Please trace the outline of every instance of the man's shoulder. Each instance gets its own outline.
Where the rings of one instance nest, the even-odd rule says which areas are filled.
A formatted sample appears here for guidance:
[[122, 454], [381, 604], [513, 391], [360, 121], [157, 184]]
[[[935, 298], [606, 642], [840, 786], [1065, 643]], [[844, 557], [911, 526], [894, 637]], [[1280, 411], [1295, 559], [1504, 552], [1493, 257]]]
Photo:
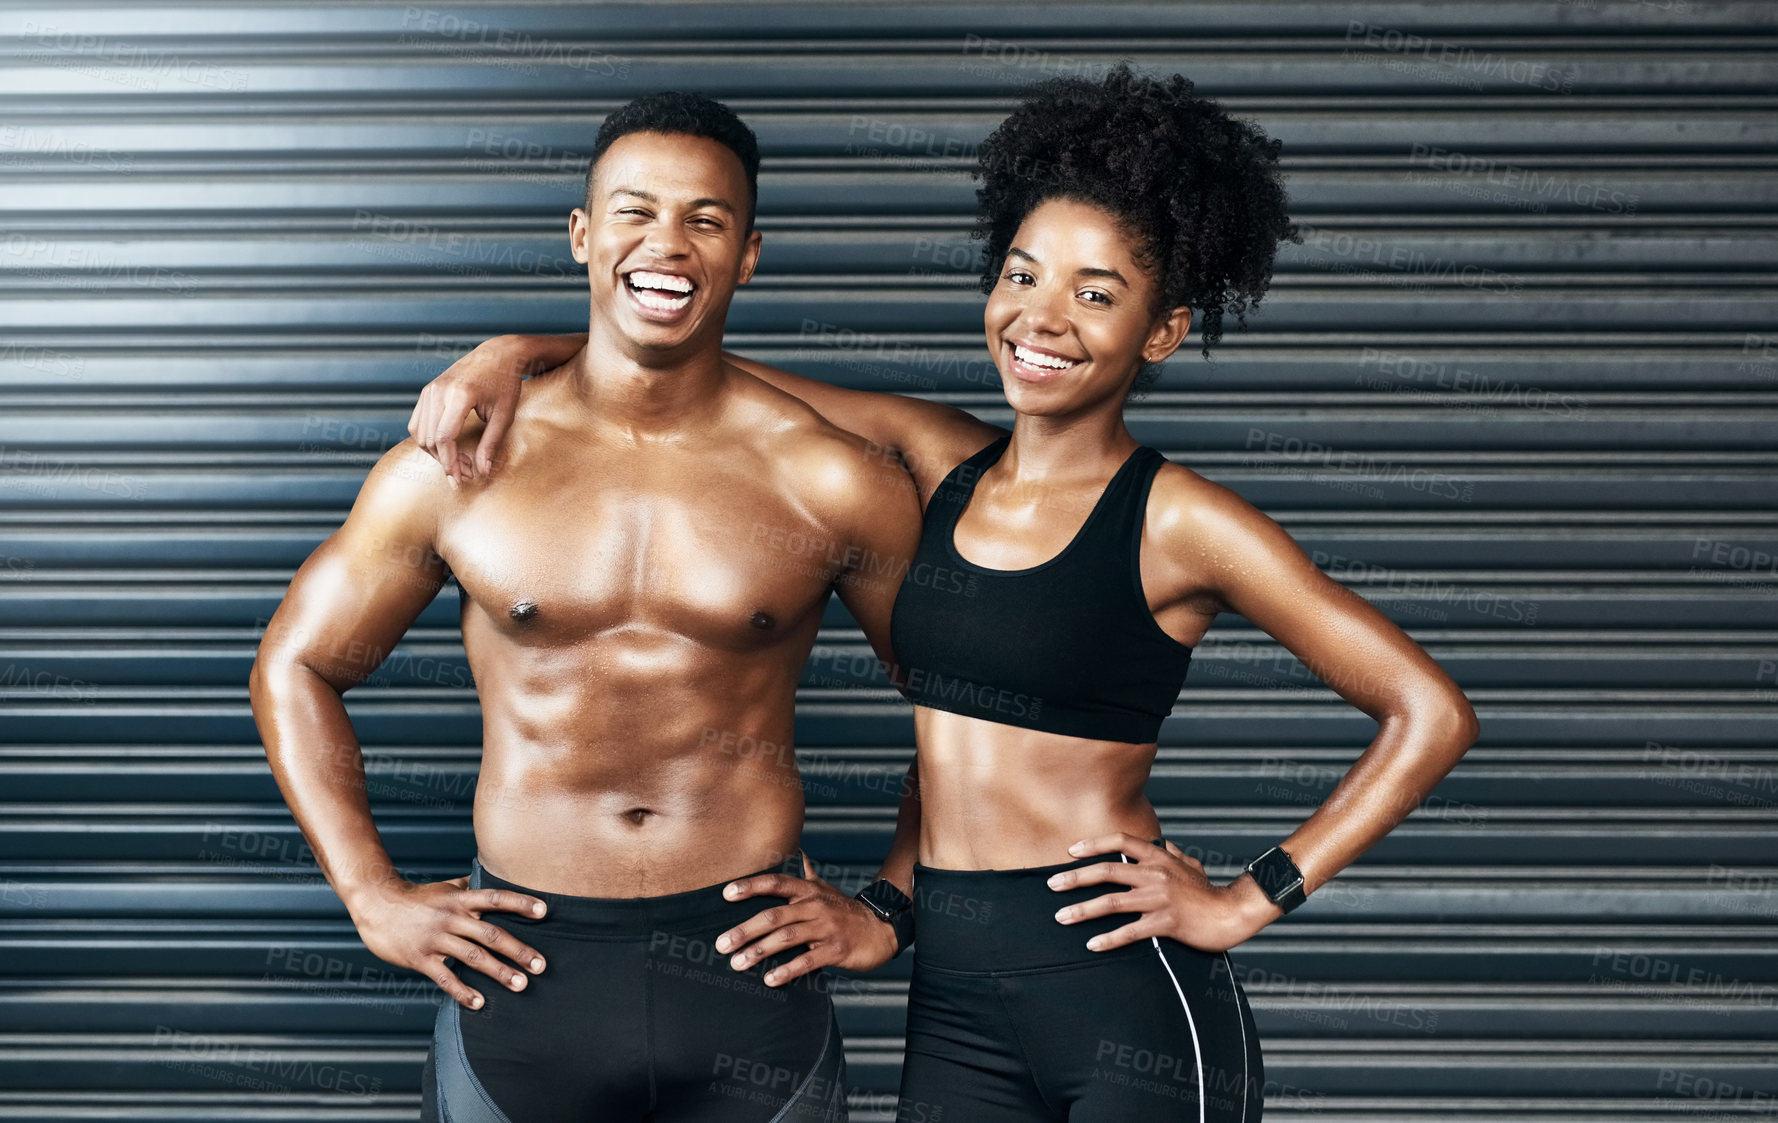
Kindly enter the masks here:
[[451, 490], [440, 465], [409, 437], [383, 453], [367, 474], [348, 515], [333, 537], [342, 541], [371, 541], [423, 545], [431, 542], [450, 503]]
[[421, 449], [413, 437], [409, 437], [387, 450], [378, 460], [366, 478], [361, 494], [387, 495], [392, 498], [401, 497], [418, 501], [448, 494], [449, 485], [442, 467], [432, 455]]
[[778, 459], [792, 457], [812, 468], [823, 466], [834, 472], [846, 472], [866, 463], [871, 444], [862, 437], [833, 423], [801, 399], [748, 374], [744, 383], [736, 389], [742, 405], [744, 429], [757, 437], [761, 451]]
[[451, 510], [460, 491], [451, 485], [441, 464], [410, 437], [402, 441], [383, 454], [368, 474], [360, 490], [356, 506], [375, 512], [381, 518], [399, 518], [406, 521], [418, 516], [434, 522]]
[[782, 468], [783, 474], [803, 497], [812, 501], [856, 507], [912, 484], [896, 453], [834, 424], [798, 398], [756, 379], [749, 380], [747, 408], [755, 414], [747, 428], [758, 440], [760, 454]]

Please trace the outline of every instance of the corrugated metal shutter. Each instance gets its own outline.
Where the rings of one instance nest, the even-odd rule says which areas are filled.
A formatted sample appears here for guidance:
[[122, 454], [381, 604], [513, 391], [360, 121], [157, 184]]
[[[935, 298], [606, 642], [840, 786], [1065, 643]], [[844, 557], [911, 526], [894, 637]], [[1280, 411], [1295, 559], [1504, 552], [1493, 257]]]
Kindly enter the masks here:
[[[1466, 686], [1483, 718], [1483, 739], [1429, 805], [1338, 882], [1238, 954], [1265, 1038], [1270, 1119], [1627, 1121], [1769, 1116], [1778, 1086], [1778, 669], [1778, 306], [1774, 7], [1746, 2], [1054, 5], [411, 5], [81, 3], [0, 9], [0, 378], [0, 1008], [0, 1115], [15, 1119], [412, 1119], [434, 992], [369, 957], [307, 855], [264, 765], [243, 687], [257, 636], [295, 566], [342, 518], [370, 462], [400, 436], [414, 391], [458, 349], [496, 331], [570, 329], [585, 319], [562, 228], [596, 124], [613, 105], [652, 88], [693, 87], [727, 99], [762, 136], [763, 273], [734, 305], [732, 346], [846, 384], [935, 394], [1005, 421], [983, 354], [971, 270], [969, 156], [1024, 81], [1115, 62], [1183, 72], [1282, 139], [1305, 245], [1286, 250], [1264, 311], [1207, 366], [1189, 346], [1131, 418], [1137, 437], [1241, 492], [1284, 524], [1324, 567], [1383, 606]], [[1225, 618], [1196, 657], [1152, 784], [1170, 833], [1223, 877], [1306, 815], [1374, 730], [1261, 632]], [[379, 822], [399, 862], [432, 879], [465, 870], [479, 726], [447, 593], [350, 708], [368, 750]], [[867, 650], [837, 605], [809, 673], [797, 729], [810, 775], [809, 850], [858, 874], [887, 846], [892, 784], [911, 752], [907, 712], [854, 668]], [[860, 1120], [887, 1120], [897, 1065], [906, 960], [841, 996]]]

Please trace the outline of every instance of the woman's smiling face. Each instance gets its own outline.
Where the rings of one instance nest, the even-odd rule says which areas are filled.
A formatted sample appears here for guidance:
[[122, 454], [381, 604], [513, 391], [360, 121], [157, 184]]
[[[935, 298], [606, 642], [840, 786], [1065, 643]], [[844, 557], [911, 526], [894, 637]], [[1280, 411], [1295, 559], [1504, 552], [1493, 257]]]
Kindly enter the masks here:
[[1136, 247], [1113, 215], [1090, 203], [1052, 198], [1031, 209], [1015, 233], [984, 313], [985, 337], [1000, 373], [1008, 402], [1019, 414], [1066, 415], [1090, 409], [1110, 399], [1121, 403], [1142, 361], [1159, 362], [1177, 348], [1190, 324], [1189, 308], [1169, 309], [1158, 320], [1153, 314], [1157, 281], [1137, 263]]

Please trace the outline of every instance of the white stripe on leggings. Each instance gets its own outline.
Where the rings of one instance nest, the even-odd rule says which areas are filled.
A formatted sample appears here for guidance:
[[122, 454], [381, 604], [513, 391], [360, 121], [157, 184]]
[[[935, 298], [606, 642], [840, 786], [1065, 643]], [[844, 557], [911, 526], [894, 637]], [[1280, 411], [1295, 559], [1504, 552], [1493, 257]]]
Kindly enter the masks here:
[[1245, 1107], [1249, 1092], [1249, 1071], [1245, 1033], [1245, 1018], [1241, 1016], [1239, 993], [1232, 962], [1225, 950], [1223, 954], [1229, 975], [1231, 990], [1236, 1008], [1237, 1022], [1241, 1029], [1243, 1061], [1243, 1080], [1240, 1094], [1242, 1108], [1241, 1123], [1245, 1123]]
[[[1199, 1123], [1205, 1123], [1206, 1103], [1208, 1096], [1201, 1050], [1193, 1016], [1190, 1007], [1177, 978], [1166, 958], [1158, 937], [1151, 937], [1151, 941], [1163, 966], [1169, 977], [1186, 1015], [1193, 1042], [1198, 1081]], [[1127, 863], [1131, 862], [1127, 856], [1120, 853], [1120, 858]]]

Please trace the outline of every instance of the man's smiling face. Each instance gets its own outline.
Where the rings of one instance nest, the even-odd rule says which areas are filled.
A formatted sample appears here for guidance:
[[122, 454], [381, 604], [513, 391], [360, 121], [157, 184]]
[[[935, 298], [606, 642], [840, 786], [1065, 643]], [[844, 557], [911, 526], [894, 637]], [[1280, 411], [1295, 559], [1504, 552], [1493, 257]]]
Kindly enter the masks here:
[[615, 140], [597, 161], [586, 207], [574, 210], [569, 234], [575, 259], [587, 265], [594, 321], [602, 321], [638, 357], [661, 358], [702, 346], [720, 346], [724, 322], [735, 288], [750, 279], [759, 255], [760, 234], [748, 229], [751, 200], [744, 167], [733, 151], [719, 141], [682, 134], [635, 132]]

